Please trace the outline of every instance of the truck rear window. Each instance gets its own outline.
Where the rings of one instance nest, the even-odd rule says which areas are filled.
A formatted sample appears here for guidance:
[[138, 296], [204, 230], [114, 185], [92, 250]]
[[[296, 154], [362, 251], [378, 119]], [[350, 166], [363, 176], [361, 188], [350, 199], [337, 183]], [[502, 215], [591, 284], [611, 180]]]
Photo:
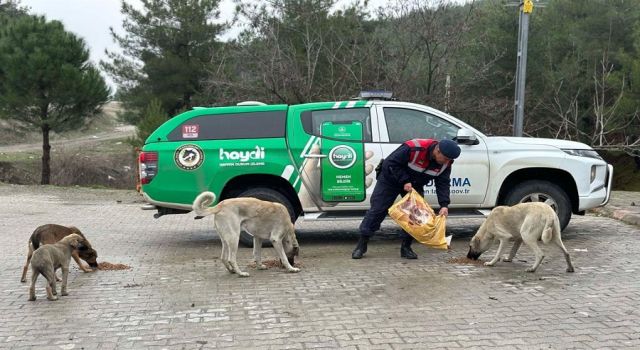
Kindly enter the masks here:
[[286, 111], [266, 111], [264, 112], [256, 112], [227, 114], [205, 115], [192, 118], [184, 122], [174, 129], [167, 137], [168, 141], [196, 140], [248, 139], [257, 138], [280, 138], [285, 136]]
[[305, 132], [312, 135], [321, 136], [321, 125], [325, 122], [341, 122], [358, 121], [362, 123], [363, 127], [363, 142], [371, 142], [372, 138], [370, 112], [370, 108], [352, 108], [350, 109], [340, 109], [320, 110], [308, 111], [302, 112], [301, 117], [302, 124]]

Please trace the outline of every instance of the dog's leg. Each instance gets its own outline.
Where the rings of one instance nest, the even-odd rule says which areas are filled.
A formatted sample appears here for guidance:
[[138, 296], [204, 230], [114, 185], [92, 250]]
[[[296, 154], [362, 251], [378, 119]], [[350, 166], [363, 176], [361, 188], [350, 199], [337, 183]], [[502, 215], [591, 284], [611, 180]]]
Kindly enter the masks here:
[[84, 266], [79, 257], [77, 250], [74, 249], [71, 255], [78, 266], [83, 272], [88, 273], [93, 272], [93, 270]]
[[570, 256], [561, 239], [559, 234], [554, 235], [554, 242], [562, 251], [565, 257], [566, 263], [567, 263], [567, 267], [566, 272], [574, 272], [574, 267], [572, 264]]
[[282, 263], [289, 272], [291, 272], [295, 273], [300, 271], [300, 269], [298, 268], [293, 267], [289, 262], [285, 252], [281, 241], [279, 240], [272, 239], [271, 241], [274, 248], [278, 254], [280, 258]]
[[51, 269], [47, 269], [43, 274], [47, 280], [47, 284], [46, 288], [47, 294], [47, 299], [51, 301], [54, 301], [58, 299], [57, 295], [56, 286], [56, 280], [55, 271], [52, 267]]
[[59, 299], [58, 298], [53, 292], [52, 294], [52, 290], [55, 290], [55, 287], [52, 287], [52, 285], [48, 283], [46, 287], [47, 297], [47, 299], [51, 301], [55, 301]]
[[234, 272], [238, 274], [240, 278], [241, 277], [246, 277], [250, 276], [250, 274], [246, 272], [242, 271], [237, 263], [236, 257], [237, 249], [231, 249], [231, 250], [229, 262]]
[[221, 260], [226, 269], [231, 273], [235, 273], [235, 272], [232, 267], [229, 263], [229, 249], [226, 240], [221, 233], [221, 231], [217, 220], [215, 226], [221, 241], [222, 248], [221, 249]]
[[21, 281], [22, 283], [26, 282], [26, 276], [27, 272], [33, 253], [33, 248], [31, 244], [31, 241], [29, 241], [28, 244], [28, 251], [26, 263], [23, 268], [22, 276], [21, 277]]
[[[58, 278], [57, 273], [57, 269], [55, 269], [54, 268], [51, 276], [55, 277], [53, 279], [54, 283], [52, 285], [52, 291], [53, 295], [57, 295], [57, 282], [59, 282], [62, 280]], [[49, 275], [44, 275], [47, 276]]]
[[66, 296], [68, 295], [67, 288], [67, 284], [69, 271], [69, 267], [67, 264], [66, 268], [64, 265], [62, 268], [62, 279], [61, 294], [62, 296]]
[[506, 239], [500, 239], [499, 242], [499, 246], [495, 256], [494, 257], [491, 261], [487, 262], [484, 263], [485, 266], [493, 266], [499, 261], [505, 246], [506, 246]]
[[231, 266], [234, 272], [238, 274], [240, 278], [241, 277], [248, 277], [249, 273], [242, 271], [237, 263], [237, 251], [238, 243], [236, 242], [235, 246], [229, 245], [230, 250], [228, 262]]
[[222, 258], [221, 258], [224, 265], [229, 272], [233, 274], [235, 272], [230, 261], [230, 257], [229, 259], [230, 253], [230, 249], [228, 244], [223, 240], [222, 243], [223, 247]]
[[502, 261], [507, 262], [511, 262], [515, 256], [522, 243], [522, 239], [516, 239], [509, 254], [507, 256], [503, 257]]
[[248, 277], [249, 273], [241, 271], [239, 266], [237, 263], [237, 251], [239, 242], [239, 238], [241, 230], [240, 222], [232, 219], [228, 219], [226, 216], [218, 215], [216, 218], [217, 222], [216, 226], [221, 239], [225, 240], [228, 249], [227, 262], [235, 273], [242, 277]]
[[266, 265], [262, 264], [261, 259], [262, 243], [262, 239], [256, 236], [253, 236], [253, 252], [254, 260], [256, 264], [256, 268], [259, 270], [263, 270], [268, 269]]
[[540, 265], [545, 256], [544, 257], [544, 253], [537, 243], [537, 240], [533, 239], [529, 239], [524, 242], [534, 251], [535, 257], [535, 261], [533, 265], [529, 268], [526, 269], [527, 272], [535, 272]]
[[38, 277], [39, 273], [33, 269], [32, 270], [32, 275], [31, 284], [29, 290], [29, 301], [34, 301], [36, 300], [35, 287], [36, 281]]

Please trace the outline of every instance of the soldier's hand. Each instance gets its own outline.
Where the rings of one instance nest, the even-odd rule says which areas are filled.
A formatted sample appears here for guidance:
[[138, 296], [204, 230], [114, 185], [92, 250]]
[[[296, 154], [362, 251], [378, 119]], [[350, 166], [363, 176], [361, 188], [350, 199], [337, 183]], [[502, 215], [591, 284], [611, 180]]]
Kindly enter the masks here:
[[446, 207], [441, 207], [439, 211], [439, 215], [448, 216], [448, 208]]
[[403, 188], [405, 192], [411, 192], [412, 188], [412, 184], [410, 183], [406, 183]]

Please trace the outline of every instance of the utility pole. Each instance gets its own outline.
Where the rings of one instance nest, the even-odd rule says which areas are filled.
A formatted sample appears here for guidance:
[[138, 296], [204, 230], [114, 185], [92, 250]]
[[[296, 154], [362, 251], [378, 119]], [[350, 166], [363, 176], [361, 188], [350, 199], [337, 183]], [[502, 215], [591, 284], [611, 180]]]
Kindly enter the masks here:
[[524, 104], [525, 90], [528, 37], [529, 17], [533, 8], [532, 0], [524, 0], [520, 5], [521, 9], [519, 12], [519, 28], [518, 39], [517, 60], [515, 100], [514, 107], [514, 136], [518, 137], [522, 137], [523, 133]]

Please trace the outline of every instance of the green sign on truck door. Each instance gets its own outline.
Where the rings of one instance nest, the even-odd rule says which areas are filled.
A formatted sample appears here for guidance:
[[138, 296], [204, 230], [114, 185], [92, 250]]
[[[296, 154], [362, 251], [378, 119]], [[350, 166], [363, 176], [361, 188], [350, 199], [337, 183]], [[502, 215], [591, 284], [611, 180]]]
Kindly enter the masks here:
[[328, 156], [322, 160], [321, 166], [322, 174], [322, 200], [328, 202], [357, 202], [365, 200], [364, 167], [364, 149], [362, 141], [362, 123], [358, 121], [349, 121], [345, 122], [324, 122], [321, 129], [322, 137], [321, 153]]

